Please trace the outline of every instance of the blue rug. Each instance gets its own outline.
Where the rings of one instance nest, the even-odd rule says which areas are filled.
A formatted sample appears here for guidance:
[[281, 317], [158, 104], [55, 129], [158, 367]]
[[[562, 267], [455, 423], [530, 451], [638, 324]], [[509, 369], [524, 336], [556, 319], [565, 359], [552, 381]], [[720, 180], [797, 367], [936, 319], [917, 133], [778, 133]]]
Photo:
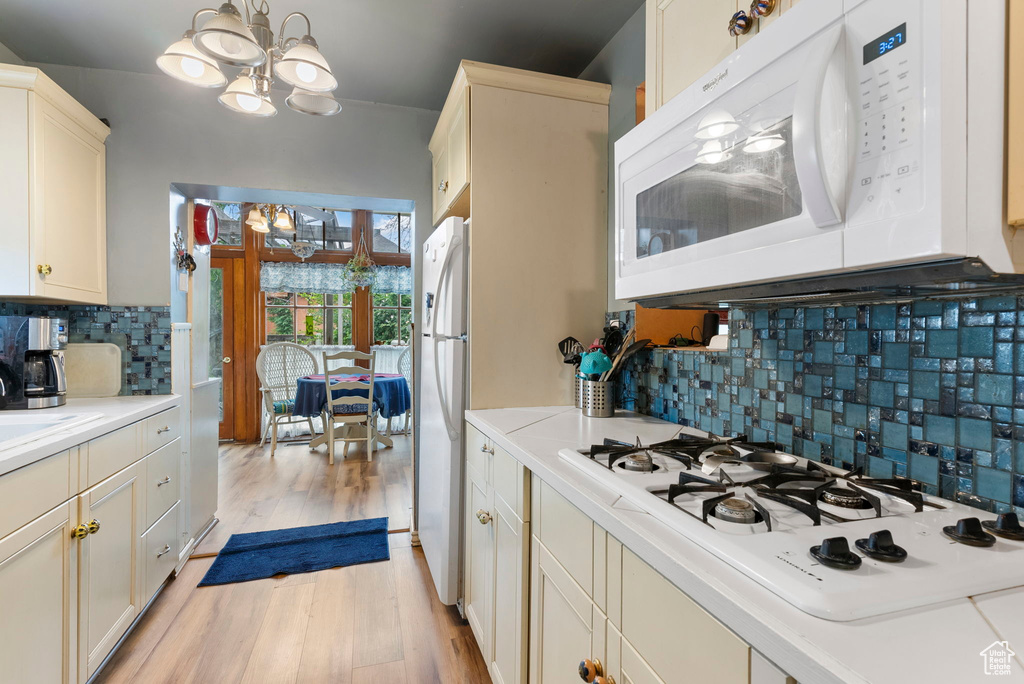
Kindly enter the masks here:
[[215, 585], [269, 578], [275, 575], [311, 572], [337, 567], [378, 561], [389, 560], [388, 518], [382, 517], [347, 522], [232, 535], [198, 586]]

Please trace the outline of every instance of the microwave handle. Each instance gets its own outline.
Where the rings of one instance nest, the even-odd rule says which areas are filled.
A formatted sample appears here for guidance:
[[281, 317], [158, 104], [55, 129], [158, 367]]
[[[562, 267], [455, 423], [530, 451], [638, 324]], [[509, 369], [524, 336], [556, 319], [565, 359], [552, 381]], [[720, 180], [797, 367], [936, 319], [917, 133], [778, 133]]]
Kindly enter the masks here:
[[811, 219], [819, 229], [832, 226], [842, 221], [839, 207], [830, 187], [823, 155], [820, 112], [826, 76], [830, 60], [838, 44], [842, 29], [841, 24], [831, 28], [819, 37], [811, 55], [808, 56], [808, 68], [798, 83], [794, 106], [794, 124], [793, 129], [794, 161], [803, 199]]

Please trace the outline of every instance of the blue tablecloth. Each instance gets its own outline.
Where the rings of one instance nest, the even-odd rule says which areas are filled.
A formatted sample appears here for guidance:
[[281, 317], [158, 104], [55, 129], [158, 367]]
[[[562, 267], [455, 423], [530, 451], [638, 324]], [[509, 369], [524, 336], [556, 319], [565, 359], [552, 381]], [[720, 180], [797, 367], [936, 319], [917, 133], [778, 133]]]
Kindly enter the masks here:
[[[389, 418], [402, 415], [411, 408], [411, 397], [408, 384], [404, 376], [377, 375], [374, 380], [374, 397], [382, 417]], [[319, 416], [326, 403], [326, 388], [322, 374], [321, 376], [310, 376], [298, 379], [293, 416]], [[339, 390], [331, 390], [334, 397], [353, 395], [358, 396], [366, 396], [366, 390]], [[332, 381], [351, 380], [361, 376], [343, 375], [332, 376]]]

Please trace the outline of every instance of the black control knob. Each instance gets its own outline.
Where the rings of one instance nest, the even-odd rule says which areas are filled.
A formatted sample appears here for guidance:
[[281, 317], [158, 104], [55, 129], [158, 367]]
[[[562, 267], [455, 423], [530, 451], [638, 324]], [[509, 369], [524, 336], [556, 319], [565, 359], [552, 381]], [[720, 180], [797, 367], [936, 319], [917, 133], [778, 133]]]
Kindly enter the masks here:
[[881, 530], [870, 534], [867, 539], [858, 539], [855, 543], [856, 548], [870, 558], [885, 562], [903, 562], [907, 557], [907, 551], [894, 543], [890, 530]]
[[1024, 540], [1024, 526], [1021, 526], [1018, 517], [1015, 513], [1005, 513], [1000, 515], [993, 521], [986, 520], [982, 522], [983, 528], [994, 535], [1008, 539], [1015, 540]]
[[820, 546], [812, 546], [810, 550], [811, 556], [826, 566], [837, 569], [850, 570], [858, 568], [861, 564], [861, 558], [850, 551], [847, 539], [843, 537], [826, 538]]
[[955, 526], [945, 526], [942, 531], [944, 535], [957, 542], [968, 545], [982, 547], [990, 547], [995, 544], [996, 538], [992, 535], [987, 533], [978, 518], [974, 517], [960, 519]]

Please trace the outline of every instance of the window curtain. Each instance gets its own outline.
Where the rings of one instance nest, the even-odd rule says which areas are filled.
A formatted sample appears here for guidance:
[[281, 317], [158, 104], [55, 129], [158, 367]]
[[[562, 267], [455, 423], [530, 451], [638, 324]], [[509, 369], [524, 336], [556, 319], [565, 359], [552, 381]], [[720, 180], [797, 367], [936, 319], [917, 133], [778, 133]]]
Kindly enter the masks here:
[[355, 288], [345, 277], [345, 264], [327, 263], [261, 262], [260, 287], [265, 292], [315, 293], [322, 294], [344, 294], [353, 292]]
[[[265, 292], [275, 292], [341, 294], [352, 293], [355, 288], [345, 277], [345, 264], [331, 263], [262, 262], [260, 273], [260, 288]], [[377, 266], [374, 270], [374, 291], [382, 293], [392, 293], [411, 295], [413, 290], [412, 269], [406, 266]]]
[[413, 291], [412, 269], [407, 266], [376, 266], [374, 274], [374, 291], [380, 293], [395, 293], [403, 295], [411, 295]]

